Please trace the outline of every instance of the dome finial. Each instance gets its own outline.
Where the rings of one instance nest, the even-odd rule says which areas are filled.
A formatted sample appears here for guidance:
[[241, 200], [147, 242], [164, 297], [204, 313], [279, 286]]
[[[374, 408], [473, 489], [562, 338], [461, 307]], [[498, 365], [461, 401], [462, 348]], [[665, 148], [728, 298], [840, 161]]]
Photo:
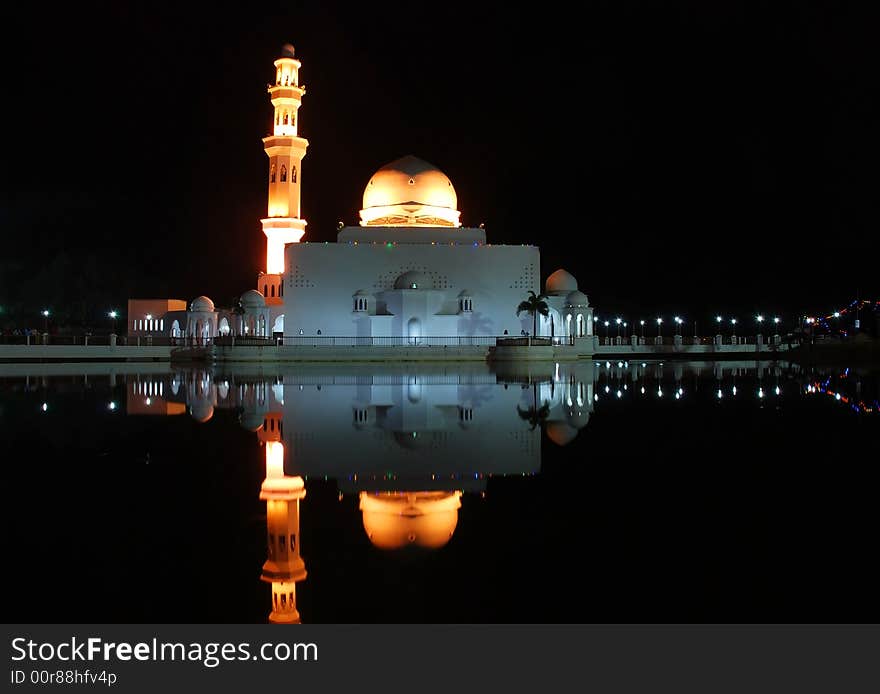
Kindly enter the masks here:
[[291, 58], [295, 58], [295, 50], [294, 46], [290, 43], [285, 43], [281, 49], [281, 53], [282, 57]]

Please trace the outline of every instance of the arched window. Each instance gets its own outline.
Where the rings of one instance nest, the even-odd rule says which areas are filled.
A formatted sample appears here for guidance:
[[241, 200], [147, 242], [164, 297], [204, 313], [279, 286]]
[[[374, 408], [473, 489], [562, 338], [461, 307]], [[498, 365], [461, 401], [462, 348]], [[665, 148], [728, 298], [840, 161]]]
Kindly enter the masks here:
[[291, 181], [295, 183], [296, 181], [297, 183], [297, 170], [296, 166], [293, 166], [291, 170]]
[[274, 164], [271, 166], [270, 179], [270, 183], [275, 183], [276, 181], [276, 168]]
[[264, 284], [264, 289], [263, 293], [264, 297], [268, 295], [268, 285], [266, 284]]
[[281, 165], [280, 177], [280, 181], [282, 182], [286, 182], [287, 180], [287, 170], [285, 165]]
[[275, 287], [273, 284], [270, 289], [271, 296], [274, 297], [275, 295]]
[[288, 124], [289, 120], [288, 112], [285, 111], [283, 117], [283, 124], [286, 125]]

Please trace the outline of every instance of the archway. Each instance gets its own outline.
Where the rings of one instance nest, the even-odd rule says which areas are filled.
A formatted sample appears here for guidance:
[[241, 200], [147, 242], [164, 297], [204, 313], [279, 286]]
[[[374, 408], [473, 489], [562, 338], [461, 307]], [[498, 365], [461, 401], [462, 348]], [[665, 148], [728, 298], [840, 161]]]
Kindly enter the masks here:
[[218, 330], [219, 334], [224, 336], [229, 335], [231, 331], [230, 327], [229, 322], [226, 316], [223, 316], [220, 320], [219, 324], [219, 328]]
[[408, 321], [407, 328], [407, 334], [410, 344], [415, 345], [419, 344], [421, 340], [422, 334], [421, 322], [419, 318], [413, 317]]
[[171, 327], [170, 336], [176, 338], [181, 336], [181, 330], [180, 326], [179, 321], [175, 319], [172, 323]]
[[576, 318], [576, 336], [581, 337], [585, 336], [585, 325], [583, 315], [579, 313]]
[[284, 328], [284, 314], [280, 314], [282, 315], [277, 316], [274, 322], [272, 331], [275, 333], [281, 333], [283, 336]]

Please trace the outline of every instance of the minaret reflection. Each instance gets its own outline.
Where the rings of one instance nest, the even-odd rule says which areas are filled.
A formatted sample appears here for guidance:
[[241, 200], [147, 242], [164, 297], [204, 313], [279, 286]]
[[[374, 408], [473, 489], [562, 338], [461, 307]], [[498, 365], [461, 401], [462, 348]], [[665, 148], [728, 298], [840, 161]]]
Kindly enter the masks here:
[[305, 579], [307, 575], [304, 562], [300, 555], [299, 528], [299, 504], [306, 494], [303, 478], [299, 476], [289, 476], [284, 474], [284, 444], [277, 440], [268, 440], [265, 445], [266, 457], [266, 476], [260, 488], [260, 499], [266, 501], [267, 532], [267, 559], [263, 566], [261, 580], [271, 584], [272, 594], [272, 608], [268, 621], [275, 623], [298, 624], [301, 620], [296, 605], [296, 583]]

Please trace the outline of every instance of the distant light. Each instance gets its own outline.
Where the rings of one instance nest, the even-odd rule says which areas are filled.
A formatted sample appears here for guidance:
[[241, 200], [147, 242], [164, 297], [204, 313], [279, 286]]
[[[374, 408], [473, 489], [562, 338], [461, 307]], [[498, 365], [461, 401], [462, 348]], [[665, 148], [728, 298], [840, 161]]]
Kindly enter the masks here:
[[662, 389], [660, 388], [659, 387], [657, 393], [658, 397], [662, 397], [663, 395]]
[[110, 318], [117, 318], [118, 314], [117, 311], [113, 310], [108, 313]]
[[716, 394], [718, 399], [721, 399], [723, 396], [722, 390], [719, 387]]
[[775, 324], [779, 324], [780, 322], [780, 318], [775, 316], [773, 320]]
[[50, 315], [50, 311], [48, 309], [44, 309], [41, 313], [44, 317], [48, 317]]
[[759, 389], [757, 394], [759, 399], [764, 397], [764, 392], [762, 387], [760, 388]]
[[775, 393], [777, 396], [781, 394], [781, 388], [778, 386], [776, 386], [775, 391]]
[[640, 325], [643, 326], [645, 325], [645, 321], [644, 320], [640, 320]]
[[617, 390], [616, 393], [617, 397], [620, 398], [622, 397], [622, 392], [619, 390]]
[[645, 393], [645, 388], [646, 387], [642, 386], [640, 391], [642, 395], [643, 394]]
[[737, 394], [737, 390], [736, 386], [733, 386], [732, 390], [732, 394], [735, 395]]
[[391, 248], [393, 246], [392, 242], [387, 242], [386, 245], [387, 248]]
[[835, 399], [839, 401], [841, 398], [841, 397], [840, 393], [836, 393], [838, 394], [835, 394]]
[[41, 406], [41, 411], [43, 412], [47, 412], [48, 408], [48, 405], [45, 401]]
[[619, 317], [617, 319], [616, 317], [616, 322], [619, 326], [622, 322], [622, 319]]
[[663, 323], [663, 319], [658, 317], [656, 320], [657, 320], [658, 325]]
[[736, 318], [732, 318], [731, 321], [731, 323], [735, 325], [737, 323], [737, 319]]
[[756, 316], [757, 323], [758, 321], [759, 323], [764, 321], [764, 319], [763, 315], [760, 315], [760, 314]]
[[148, 320], [150, 320], [152, 319], [152, 315], [150, 314], [146, 314], [145, 318]]
[[108, 403], [108, 409], [111, 411], [115, 411], [117, 408], [117, 404], [112, 401]]
[[680, 393], [676, 393], [675, 395], [675, 399], [677, 400], [681, 398]]
[[716, 321], [719, 323], [721, 323], [723, 319], [722, 320], [722, 316], [718, 315], [720, 316], [716, 316]]
[[833, 315], [835, 318], [839, 318], [840, 316], [840, 312], [836, 311], [835, 311]]
[[604, 323], [604, 324], [607, 328], [609, 325], [609, 321], [606, 320]]
[[617, 364], [618, 368], [624, 367], [623, 366], [623, 362], [620, 362], [620, 360]]
[[149, 397], [147, 397], [145, 401], [146, 406], [150, 406], [152, 403], [151, 398]]
[[608, 393], [610, 392], [610, 387], [606, 385], [605, 388], [605, 392]]

